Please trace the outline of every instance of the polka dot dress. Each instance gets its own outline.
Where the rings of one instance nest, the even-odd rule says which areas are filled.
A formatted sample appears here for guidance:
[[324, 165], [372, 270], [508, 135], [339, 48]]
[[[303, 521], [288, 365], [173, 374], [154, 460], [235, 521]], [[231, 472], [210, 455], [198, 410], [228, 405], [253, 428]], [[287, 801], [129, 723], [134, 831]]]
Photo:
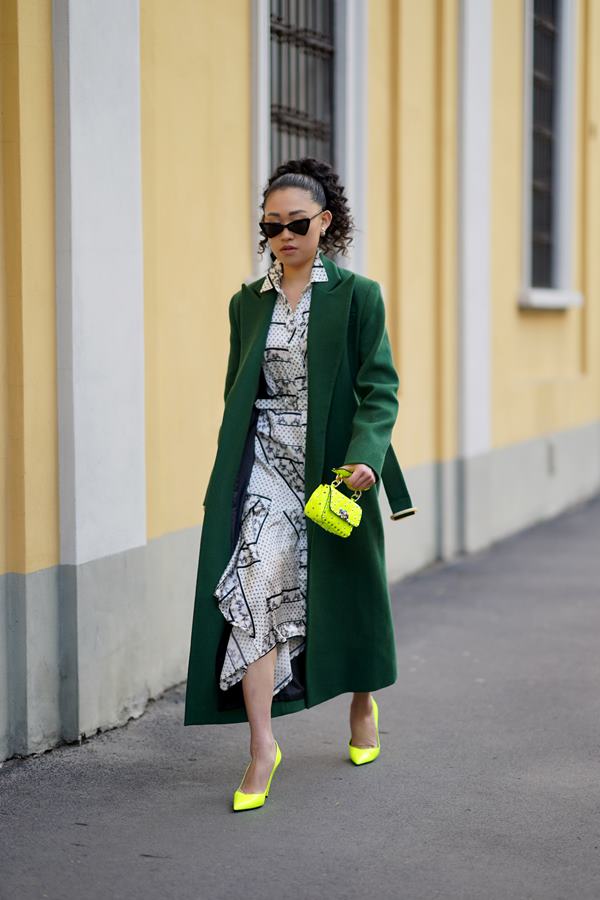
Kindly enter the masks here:
[[262, 366], [267, 386], [268, 397], [255, 399], [258, 412], [254, 462], [243, 507], [240, 533], [236, 546], [215, 590], [215, 597], [224, 616], [232, 625], [218, 686], [224, 691], [243, 678], [249, 664], [277, 646], [273, 695], [292, 680], [291, 660], [305, 649], [306, 619], [307, 549], [306, 518], [304, 512], [304, 469], [307, 415], [307, 372], [306, 368], [307, 334], [313, 282], [328, 280], [318, 249], [309, 280], [293, 312], [281, 287], [282, 265], [275, 259], [261, 287], [261, 292], [275, 288], [277, 294], [266, 342]]

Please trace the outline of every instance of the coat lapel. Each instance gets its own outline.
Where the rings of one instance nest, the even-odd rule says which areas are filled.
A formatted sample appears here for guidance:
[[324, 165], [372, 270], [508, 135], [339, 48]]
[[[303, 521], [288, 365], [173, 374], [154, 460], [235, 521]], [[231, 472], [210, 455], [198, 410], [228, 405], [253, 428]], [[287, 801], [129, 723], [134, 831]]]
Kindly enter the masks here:
[[[348, 317], [354, 284], [354, 273], [338, 267], [334, 261], [322, 253], [321, 258], [329, 279], [324, 282], [313, 282], [307, 340], [308, 407], [305, 473], [305, 494], [306, 500], [321, 481], [324, 461], [326, 429], [335, 381], [347, 336]], [[252, 382], [257, 384], [276, 294], [274, 288], [261, 293], [260, 289], [264, 278], [243, 287], [253, 292], [252, 303], [255, 312], [241, 351], [248, 356], [242, 363], [248, 366], [248, 374], [252, 373]]]

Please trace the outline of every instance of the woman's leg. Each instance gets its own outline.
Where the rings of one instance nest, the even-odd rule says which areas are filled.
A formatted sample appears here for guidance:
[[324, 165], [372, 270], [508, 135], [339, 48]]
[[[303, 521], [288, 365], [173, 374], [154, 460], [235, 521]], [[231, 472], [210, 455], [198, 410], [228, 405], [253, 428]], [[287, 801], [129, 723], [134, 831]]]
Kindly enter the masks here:
[[250, 729], [250, 753], [252, 760], [240, 789], [246, 793], [260, 793], [264, 791], [275, 760], [276, 750], [271, 721], [271, 709], [274, 681], [274, 674], [277, 650], [276, 646], [266, 654], [250, 664], [242, 680], [242, 688]]
[[373, 747], [377, 746], [377, 736], [372, 702], [371, 701], [371, 692], [355, 692], [351, 701], [350, 714], [351, 744], [356, 747]]

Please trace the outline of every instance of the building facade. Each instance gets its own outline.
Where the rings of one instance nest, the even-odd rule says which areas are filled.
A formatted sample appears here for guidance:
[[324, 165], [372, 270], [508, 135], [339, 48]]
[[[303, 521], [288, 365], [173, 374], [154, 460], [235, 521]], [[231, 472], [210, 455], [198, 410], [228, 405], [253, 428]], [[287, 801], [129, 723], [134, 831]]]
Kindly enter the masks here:
[[385, 527], [391, 581], [435, 561], [478, 550], [600, 491], [600, 259], [592, 248], [600, 243], [600, 7], [592, 0], [309, 0], [231, 0], [220, 5], [204, 0], [0, 0], [1, 159], [0, 272], [3, 377], [0, 432], [3, 459], [0, 522], [0, 758], [36, 752], [139, 716], [148, 700], [185, 678], [204, 492], [215, 451], [228, 343], [227, 301], [243, 282], [257, 278], [267, 267], [257, 254], [260, 195], [272, 166], [291, 155], [317, 155], [334, 162], [347, 188], [357, 228], [351, 257], [337, 261], [381, 282], [399, 380], [400, 411], [393, 442], [419, 513]]

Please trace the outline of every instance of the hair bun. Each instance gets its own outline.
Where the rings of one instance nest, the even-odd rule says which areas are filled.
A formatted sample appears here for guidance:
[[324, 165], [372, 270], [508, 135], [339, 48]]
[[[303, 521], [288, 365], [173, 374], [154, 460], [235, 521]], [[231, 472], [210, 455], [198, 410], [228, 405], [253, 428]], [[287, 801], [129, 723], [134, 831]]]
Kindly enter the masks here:
[[[262, 205], [263, 211], [268, 196], [272, 189], [291, 187], [309, 191], [315, 201], [331, 212], [332, 220], [321, 241], [321, 246], [324, 253], [332, 251], [347, 254], [349, 245], [352, 241], [352, 233], [354, 229], [354, 223], [344, 189], [337, 174], [329, 162], [313, 157], [304, 157], [285, 161], [275, 168], [263, 192]], [[263, 253], [268, 241], [265, 236], [260, 239], [259, 252]]]

